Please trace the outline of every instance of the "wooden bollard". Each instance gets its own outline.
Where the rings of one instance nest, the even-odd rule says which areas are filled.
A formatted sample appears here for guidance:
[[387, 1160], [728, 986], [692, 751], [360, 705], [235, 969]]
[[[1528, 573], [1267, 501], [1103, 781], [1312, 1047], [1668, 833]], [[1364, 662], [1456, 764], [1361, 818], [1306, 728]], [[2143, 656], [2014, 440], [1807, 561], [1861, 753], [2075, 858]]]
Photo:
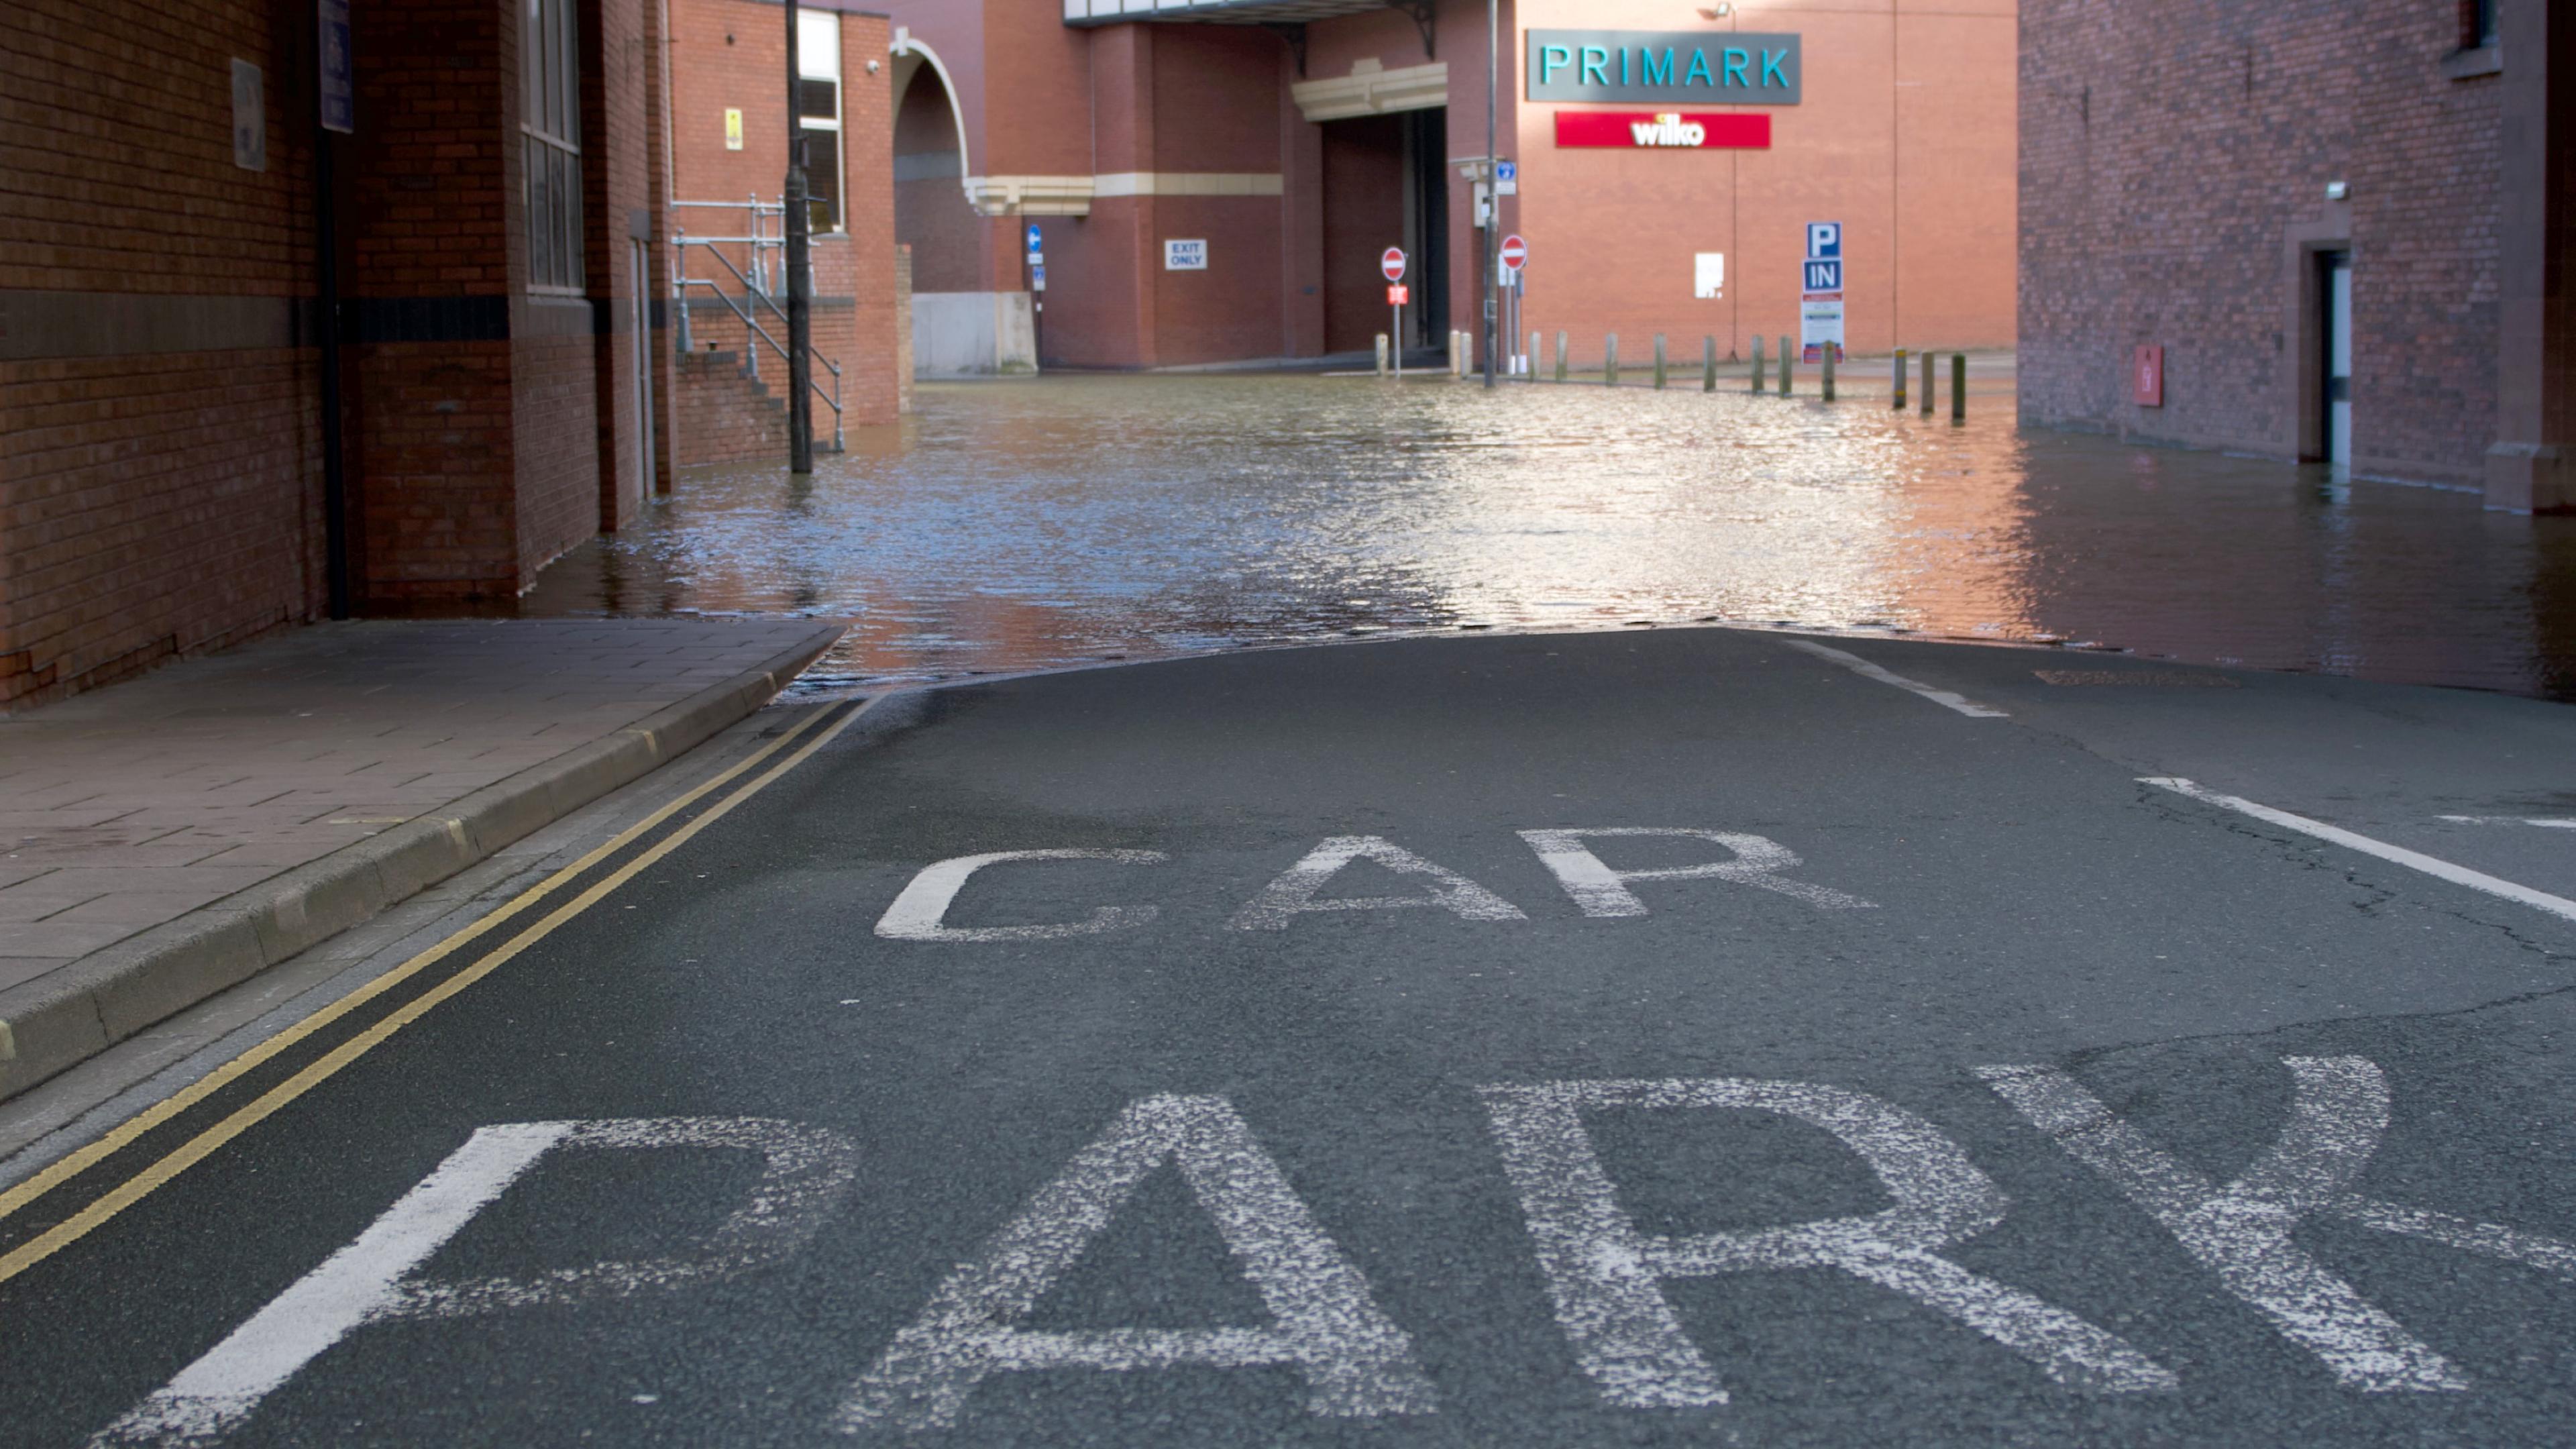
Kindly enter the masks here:
[[1618, 387], [1618, 337], [1614, 332], [1606, 335], [1605, 354], [1605, 386]]
[[1908, 351], [1900, 347], [1893, 352], [1893, 373], [1892, 408], [1901, 411], [1907, 406], [1908, 362]]
[[1714, 392], [1716, 388], [1717, 376], [1717, 363], [1713, 336], [1704, 336], [1704, 345], [1703, 392]]
[[1658, 333], [1654, 338], [1654, 346], [1653, 385], [1655, 390], [1664, 390], [1667, 382], [1667, 335]]
[[1563, 383], [1568, 380], [1568, 333], [1564, 330], [1559, 330], [1555, 336], [1554, 363], [1553, 375], [1556, 382]]
[[1779, 338], [1780, 348], [1780, 362], [1779, 395], [1785, 397], [1792, 395], [1792, 370], [1793, 356], [1790, 346], [1790, 338], [1784, 335]]
[[1921, 413], [1928, 417], [1935, 408], [1935, 354], [1926, 350], [1921, 359], [1921, 385], [1922, 397], [1919, 405]]
[[1388, 334], [1381, 333], [1375, 335], [1375, 357], [1377, 374], [1381, 377], [1387, 376], [1389, 371], [1390, 339]]
[[1754, 334], [1751, 345], [1751, 393], [1761, 395], [1765, 390], [1765, 361], [1763, 339], [1760, 334]]
[[1953, 353], [1951, 360], [1951, 419], [1955, 422], [1963, 422], [1966, 415], [1966, 396], [1967, 360], [1963, 354]]
[[1821, 399], [1831, 403], [1836, 397], [1836, 359], [1837, 347], [1830, 341], [1823, 345], [1821, 355]]

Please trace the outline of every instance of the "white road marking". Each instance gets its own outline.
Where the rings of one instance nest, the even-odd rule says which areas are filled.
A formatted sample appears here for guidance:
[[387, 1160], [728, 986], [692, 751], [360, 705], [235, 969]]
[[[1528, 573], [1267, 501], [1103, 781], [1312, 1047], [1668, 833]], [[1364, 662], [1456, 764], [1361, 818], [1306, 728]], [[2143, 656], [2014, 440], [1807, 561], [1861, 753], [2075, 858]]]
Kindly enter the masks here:
[[1146, 925], [1155, 919], [1159, 909], [1152, 905], [1098, 907], [1087, 920], [1056, 924], [969, 928], [944, 925], [944, 914], [970, 876], [986, 866], [1013, 861], [1099, 860], [1138, 865], [1160, 863], [1168, 858], [1161, 852], [1140, 850], [1073, 849], [1043, 849], [984, 853], [940, 861], [924, 868], [904, 887], [875, 926], [875, 934], [883, 938], [918, 941], [985, 942], [1055, 939], [1095, 934]]
[[[1659, 1291], [1661, 1279], [1833, 1266], [1941, 1312], [2028, 1358], [2059, 1382], [2108, 1392], [2174, 1388], [2176, 1377], [2117, 1336], [2023, 1291], [1972, 1273], [1936, 1252], [2000, 1223], [2008, 1200], [1954, 1142], [1918, 1116], [1875, 1097], [1825, 1085], [1735, 1079], [1570, 1082], [1482, 1088], [1508, 1174], [1520, 1197], [1561, 1326], [1605, 1401], [1627, 1408], [1686, 1408], [1725, 1404], [1727, 1393]], [[1740, 1108], [1781, 1113], [1825, 1128], [1867, 1161], [1897, 1205], [1877, 1214], [1682, 1237], [1648, 1236], [1626, 1214], [1580, 1120], [1583, 1108]]]
[[[1588, 917], [1630, 917], [1647, 915], [1647, 908], [1625, 883], [1640, 880], [1720, 879], [1782, 893], [1826, 909], [1874, 908], [1872, 902], [1835, 890], [1779, 877], [1775, 872], [1795, 868], [1803, 862], [1793, 851], [1757, 835], [1684, 828], [1624, 827], [1588, 829], [1538, 829], [1519, 832]], [[1733, 852], [1734, 859], [1697, 865], [1620, 871], [1606, 866], [1583, 842], [1590, 837], [1674, 837], [1706, 840]]]
[[[680, 1118], [507, 1124], [483, 1127], [363, 1232], [93, 1439], [93, 1446], [216, 1444], [248, 1419], [265, 1397], [349, 1333], [367, 1324], [399, 1319], [453, 1317], [507, 1307], [566, 1303], [733, 1275], [793, 1251], [807, 1241], [855, 1176], [855, 1156], [844, 1140], [823, 1129], [761, 1119]], [[711, 1147], [764, 1153], [767, 1166], [750, 1199], [721, 1226], [700, 1258], [601, 1263], [526, 1280], [491, 1278], [444, 1284], [414, 1279], [416, 1269], [550, 1150]]]
[[1964, 715], [1977, 718], [2007, 718], [2007, 712], [1974, 702], [1954, 692], [1940, 689], [1895, 673], [1856, 655], [1811, 640], [1791, 638], [1783, 640], [1788, 646], [1834, 663], [1864, 677], [1914, 693]]
[[[905, 1431], [953, 1426], [972, 1389], [990, 1373], [1071, 1368], [1117, 1371], [1187, 1365], [1293, 1367], [1307, 1383], [1306, 1407], [1317, 1415], [1350, 1416], [1433, 1412], [1436, 1396], [1404, 1333], [1377, 1307], [1362, 1276], [1318, 1226], [1234, 1109], [1222, 1097], [1164, 1095], [1134, 1102], [969, 1263], [942, 1283], [921, 1315], [899, 1334], [843, 1401], [837, 1427], [854, 1434], [885, 1423]], [[1276, 1320], [1275, 1326], [1042, 1332], [1017, 1327], [1156, 1168], [1172, 1158]]]
[[2486, 815], [2443, 814], [2435, 817], [2446, 822], [2480, 824], [2517, 824], [2543, 828], [2576, 830], [2576, 819], [2545, 817], [2521, 817]]
[[2314, 820], [2202, 787], [2191, 780], [2175, 777], [2140, 777], [2139, 783], [2152, 785], [2425, 873], [2434, 877], [2522, 904], [2565, 919], [2576, 920], [2576, 902]]
[[[1473, 881], [1371, 834], [1329, 837], [1267, 885], [1230, 920], [1234, 929], [1286, 929], [1299, 913], [1373, 910], [1437, 906], [1470, 920], [1525, 920], [1524, 912]], [[1314, 900], [1315, 893], [1343, 868], [1363, 857], [1397, 873], [1427, 881], [1430, 894], [1417, 896]]]
[[2576, 1279], [2576, 1244], [2505, 1227], [2381, 1202], [2348, 1191], [2375, 1151], [2388, 1123], [2388, 1093], [2382, 1072], [2364, 1057], [2284, 1058], [2297, 1086], [2292, 1115], [2272, 1149], [2223, 1190], [2164, 1152], [2061, 1071], [2047, 1065], [1982, 1067], [1976, 1073], [2035, 1126], [2103, 1175], [2158, 1220], [2233, 1293], [2271, 1318], [2282, 1334], [2312, 1351], [2346, 1386], [2373, 1392], [2458, 1390], [2469, 1386], [2454, 1366], [2291, 1242], [2292, 1233], [2306, 1217], [2322, 1216], [2491, 1256]]

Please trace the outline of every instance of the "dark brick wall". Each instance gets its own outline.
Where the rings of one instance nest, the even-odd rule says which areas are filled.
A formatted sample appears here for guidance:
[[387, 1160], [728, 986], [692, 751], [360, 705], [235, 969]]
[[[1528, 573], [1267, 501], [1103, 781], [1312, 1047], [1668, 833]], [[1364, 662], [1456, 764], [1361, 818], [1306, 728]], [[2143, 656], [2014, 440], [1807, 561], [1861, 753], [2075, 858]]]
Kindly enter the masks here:
[[[2456, 6], [2408, 0], [2107, 0], [2023, 0], [2020, 25], [2019, 383], [2023, 419], [2288, 456], [2316, 453], [2313, 252], [2348, 240], [2354, 268], [2354, 463], [2363, 472], [2472, 483], [2496, 424], [2498, 91], [2495, 76], [2452, 79], [2443, 65], [2460, 41]], [[2135, 406], [2128, 374], [2134, 347], [2145, 342], [2166, 348], [2164, 406]], [[2328, 202], [2328, 181], [2348, 182], [2349, 202]]]

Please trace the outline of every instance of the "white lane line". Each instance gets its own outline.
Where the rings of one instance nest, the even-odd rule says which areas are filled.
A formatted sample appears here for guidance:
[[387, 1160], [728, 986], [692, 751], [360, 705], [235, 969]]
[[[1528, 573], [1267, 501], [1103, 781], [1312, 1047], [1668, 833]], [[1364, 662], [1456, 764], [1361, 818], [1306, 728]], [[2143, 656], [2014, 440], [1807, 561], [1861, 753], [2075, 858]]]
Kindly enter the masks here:
[[2007, 712], [1974, 702], [1954, 692], [1943, 690], [1897, 674], [1856, 655], [1809, 640], [1789, 639], [1783, 641], [1791, 647], [1829, 661], [1867, 678], [1911, 692], [1964, 715], [1979, 718], [2007, 718]]
[[2518, 824], [2542, 828], [2576, 830], [2576, 819], [2564, 818], [2447, 814], [2435, 817], [2446, 822], [2480, 824]]
[[2576, 922], [2576, 901], [2556, 896], [2294, 814], [2207, 789], [2187, 779], [2168, 777], [2140, 777], [2139, 782], [2169, 790], [2430, 875]]

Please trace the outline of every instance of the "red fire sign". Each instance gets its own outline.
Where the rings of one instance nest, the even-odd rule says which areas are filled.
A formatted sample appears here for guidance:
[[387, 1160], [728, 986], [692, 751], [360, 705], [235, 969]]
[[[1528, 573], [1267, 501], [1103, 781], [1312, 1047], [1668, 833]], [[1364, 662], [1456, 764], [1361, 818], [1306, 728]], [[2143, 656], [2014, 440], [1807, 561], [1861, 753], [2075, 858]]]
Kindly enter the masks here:
[[1555, 114], [1556, 140], [1559, 147], [1611, 147], [1645, 149], [1768, 149], [1771, 143], [1771, 116], [1761, 113], [1657, 113], [1560, 111]]
[[1401, 284], [1394, 284], [1387, 287], [1389, 305], [1399, 307], [1409, 304], [1409, 287]]
[[1407, 263], [1406, 255], [1400, 248], [1390, 247], [1381, 254], [1381, 269], [1387, 280], [1391, 283], [1400, 281], [1405, 274]]
[[2160, 407], [2162, 403], [2164, 362], [2162, 347], [2157, 345], [2138, 345], [2135, 350], [2133, 368], [2134, 400], [2139, 406]]

